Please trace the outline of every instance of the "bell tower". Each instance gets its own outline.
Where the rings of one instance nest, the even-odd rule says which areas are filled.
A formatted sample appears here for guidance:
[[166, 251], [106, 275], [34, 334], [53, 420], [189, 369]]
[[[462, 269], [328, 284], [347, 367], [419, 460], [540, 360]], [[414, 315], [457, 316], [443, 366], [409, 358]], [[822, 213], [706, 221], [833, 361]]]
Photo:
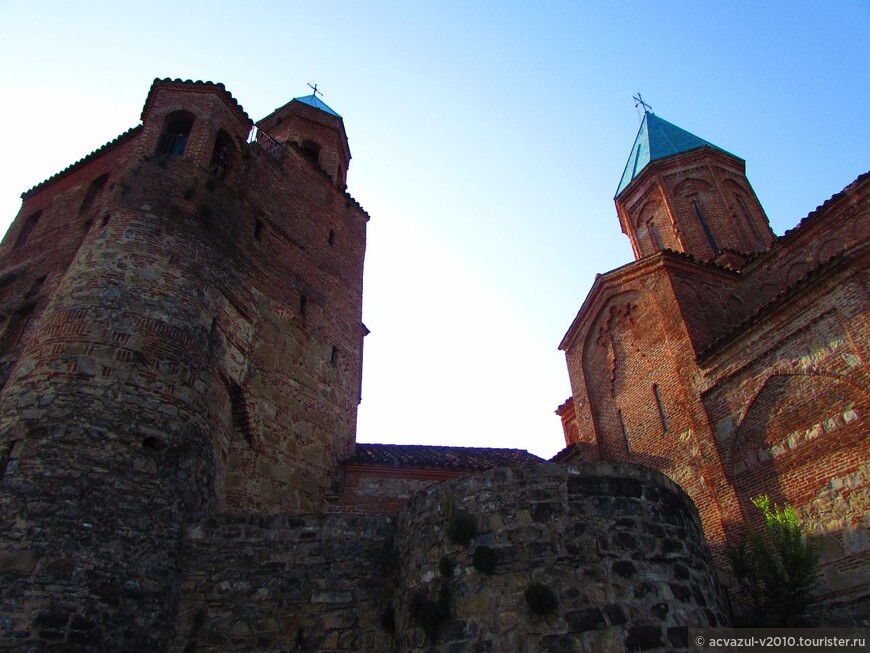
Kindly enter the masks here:
[[346, 178], [351, 156], [342, 117], [316, 96], [320, 93], [314, 84], [312, 95], [295, 98], [257, 123], [257, 127], [266, 132], [280, 143], [293, 143], [300, 148], [304, 155], [329, 176], [337, 188], [342, 189], [346, 188]]
[[735, 254], [747, 254], [765, 250], [775, 238], [766, 215], [745, 174], [745, 161], [698, 137], [660, 118], [646, 109], [614, 199], [622, 230], [630, 239], [636, 260], [665, 249], [689, 254], [700, 260], [727, 262]]

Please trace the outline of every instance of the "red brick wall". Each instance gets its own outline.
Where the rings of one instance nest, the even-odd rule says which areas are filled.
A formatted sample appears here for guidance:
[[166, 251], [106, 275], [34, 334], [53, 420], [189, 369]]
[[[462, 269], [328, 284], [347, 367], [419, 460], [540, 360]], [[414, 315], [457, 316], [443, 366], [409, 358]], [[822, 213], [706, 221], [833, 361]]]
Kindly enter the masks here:
[[[742, 160], [709, 147], [705, 147], [655, 161], [647, 166], [615, 201], [623, 230], [630, 238], [637, 259], [665, 248], [688, 253], [701, 260], [710, 260], [718, 253], [713, 244], [720, 250], [732, 249], [741, 252], [761, 251], [775, 239], [765, 214], [745, 176], [745, 166]], [[697, 203], [707, 224], [712, 240], [707, 235], [692, 203]], [[659, 246], [649, 229], [649, 223], [655, 223], [661, 242]]]
[[[826, 597], [846, 600], [870, 588], [870, 544], [855, 531], [864, 527], [868, 495], [867, 464], [870, 454], [868, 434], [870, 333], [870, 244], [870, 177], [863, 177], [816, 211], [795, 231], [788, 234], [737, 273], [671, 254], [649, 257], [599, 277], [564, 342], [576, 415], [566, 426], [567, 442], [585, 442], [593, 432], [605, 459], [638, 461], [660, 469], [683, 486], [698, 506], [715, 555], [746, 520], [757, 518], [749, 499], [762, 493], [797, 507], [825, 539], [824, 576]], [[651, 385], [657, 385], [669, 422], [665, 431]], [[618, 410], [622, 413], [631, 449], [626, 447]]]
[[335, 502], [330, 508], [331, 512], [362, 514], [393, 514], [403, 507], [414, 493], [429, 486], [451, 478], [457, 478], [476, 473], [472, 470], [454, 470], [415, 468], [399, 468], [376, 465], [346, 464], [343, 468], [344, 475], [340, 492]]

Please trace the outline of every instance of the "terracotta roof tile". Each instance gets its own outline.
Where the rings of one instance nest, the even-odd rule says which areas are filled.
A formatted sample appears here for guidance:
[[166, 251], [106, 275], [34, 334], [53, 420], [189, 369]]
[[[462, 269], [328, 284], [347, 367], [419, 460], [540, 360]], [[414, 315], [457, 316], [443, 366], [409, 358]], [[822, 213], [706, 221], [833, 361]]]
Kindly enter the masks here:
[[503, 467], [523, 466], [540, 463], [542, 459], [524, 450], [500, 448], [455, 447], [447, 446], [379, 444], [357, 444], [355, 454], [347, 461], [348, 463], [402, 467], [471, 470], [479, 471]]
[[793, 237], [817, 217], [825, 213], [831, 205], [835, 203], [848, 194], [852, 190], [866, 181], [870, 180], [870, 170], [860, 175], [842, 190], [836, 193], [812, 211], [795, 226], [787, 231], [775, 241], [775, 245], [779, 245], [783, 242]]
[[818, 265], [809, 271], [802, 277], [780, 291], [765, 303], [758, 307], [743, 320], [713, 341], [697, 355], [699, 361], [707, 360], [728, 344], [789, 300], [798, 293], [819, 279], [828, 272], [842, 267], [848, 262], [849, 258], [846, 254], [841, 253]]
[[176, 85], [203, 91], [218, 91], [222, 96], [227, 104], [238, 116], [242, 121], [252, 125], [252, 122], [248, 114], [222, 83], [214, 83], [210, 81], [198, 81], [166, 78], [163, 79], [155, 78], [150, 89], [142, 110], [141, 119], [144, 122], [154, 94], [158, 86]]
[[143, 128], [139, 125], [128, 130], [97, 149], [36, 185], [20, 194], [22, 199], [26, 198], [47, 185], [52, 183], [79, 167], [88, 162], [100, 154], [118, 145], [134, 136]]

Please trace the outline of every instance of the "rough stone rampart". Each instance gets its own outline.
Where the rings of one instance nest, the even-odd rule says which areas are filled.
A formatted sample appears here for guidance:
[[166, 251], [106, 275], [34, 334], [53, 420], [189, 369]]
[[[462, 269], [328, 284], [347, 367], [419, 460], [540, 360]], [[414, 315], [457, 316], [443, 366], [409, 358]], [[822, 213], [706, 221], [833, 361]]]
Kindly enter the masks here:
[[[524, 468], [500, 469], [436, 485], [415, 495], [398, 517], [396, 544], [400, 562], [396, 605], [397, 651], [430, 650], [434, 632], [438, 651], [491, 651], [672, 650], [686, 647], [687, 626], [714, 626], [728, 623], [696, 508], [677, 485], [655, 470], [630, 464], [584, 463], [566, 466], [545, 464]], [[451, 541], [463, 522], [468, 541]], [[555, 603], [547, 607], [548, 590]]]
[[[482, 651], [680, 650], [686, 647], [687, 627], [728, 624], [698, 515], [687, 495], [663, 475], [648, 468], [628, 464], [586, 463], [569, 466], [544, 464], [523, 468], [505, 468], [440, 483], [417, 493], [395, 519], [381, 515], [221, 516], [205, 519], [189, 527], [183, 539], [181, 596], [172, 651], [365, 651], [369, 652], [448, 651], [455, 653]], [[527, 600], [526, 593], [535, 584], [540, 595]]]

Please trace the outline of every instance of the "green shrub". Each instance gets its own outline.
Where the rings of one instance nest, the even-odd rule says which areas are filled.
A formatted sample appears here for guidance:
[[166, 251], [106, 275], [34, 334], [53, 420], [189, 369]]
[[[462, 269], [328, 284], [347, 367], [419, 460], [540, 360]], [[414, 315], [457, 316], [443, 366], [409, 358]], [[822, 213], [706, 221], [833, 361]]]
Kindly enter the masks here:
[[739, 587], [749, 608], [748, 625], [762, 627], [797, 627], [805, 624], [806, 615], [814, 602], [812, 592], [818, 583], [821, 548], [819, 539], [806, 533], [794, 508], [785, 504], [782, 508], [771, 502], [769, 497], [763, 495], [751, 499], [754, 506], [763, 512], [764, 526], [762, 532], [750, 528], [742, 539], [726, 551]]

